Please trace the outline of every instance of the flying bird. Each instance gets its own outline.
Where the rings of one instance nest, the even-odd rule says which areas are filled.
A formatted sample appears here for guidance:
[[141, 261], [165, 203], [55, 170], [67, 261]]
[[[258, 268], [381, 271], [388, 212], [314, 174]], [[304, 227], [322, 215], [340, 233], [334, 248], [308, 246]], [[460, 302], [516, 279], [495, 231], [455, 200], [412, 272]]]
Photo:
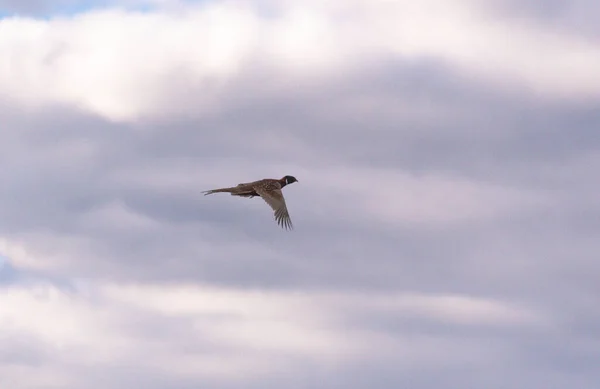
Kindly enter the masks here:
[[295, 177], [287, 175], [279, 179], [274, 179], [268, 178], [248, 183], [241, 183], [234, 187], [215, 189], [202, 192], [205, 196], [214, 193], [229, 193], [233, 196], [252, 198], [259, 195], [273, 209], [276, 222], [283, 228], [288, 229], [293, 229], [293, 227], [282, 191], [285, 186], [298, 181]]

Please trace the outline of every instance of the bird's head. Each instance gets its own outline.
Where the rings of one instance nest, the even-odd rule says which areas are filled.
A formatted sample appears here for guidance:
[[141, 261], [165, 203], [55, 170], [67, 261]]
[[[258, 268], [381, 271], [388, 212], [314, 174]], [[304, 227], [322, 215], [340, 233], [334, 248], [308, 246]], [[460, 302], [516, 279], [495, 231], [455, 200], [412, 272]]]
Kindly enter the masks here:
[[288, 175], [287, 175], [283, 177], [283, 181], [284, 181], [286, 185], [288, 185], [295, 182], [299, 182], [298, 181], [295, 177]]

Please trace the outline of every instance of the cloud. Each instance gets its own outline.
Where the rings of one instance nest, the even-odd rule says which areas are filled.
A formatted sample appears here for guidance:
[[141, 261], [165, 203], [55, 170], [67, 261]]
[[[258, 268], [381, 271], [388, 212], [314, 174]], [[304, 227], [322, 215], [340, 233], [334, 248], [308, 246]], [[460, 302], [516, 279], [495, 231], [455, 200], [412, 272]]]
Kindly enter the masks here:
[[504, 17], [514, 19], [519, 19], [521, 22], [541, 24], [556, 30], [563, 34], [582, 37], [589, 41], [593, 41], [599, 36], [600, 32], [594, 20], [593, 15], [600, 10], [597, 3], [591, 0], [579, 0], [567, 2], [555, 1], [539, 1], [533, 0], [524, 2], [510, 1], [493, 2], [497, 17]]
[[[0, 46], [5, 53], [0, 78], [3, 94], [29, 107], [51, 104], [66, 104], [79, 107], [115, 120], [129, 121], [147, 117], [178, 114], [195, 115], [219, 111], [223, 94], [230, 94], [239, 84], [252, 79], [252, 69], [258, 67], [285, 75], [289, 83], [310, 85], [366, 65], [364, 59], [369, 57], [371, 62], [393, 57], [413, 61], [435, 59], [456, 67], [469, 76], [496, 83], [497, 87], [508, 85], [547, 97], [597, 98], [600, 49], [592, 43], [531, 25], [524, 25], [504, 19], [492, 23], [485, 7], [474, 7], [473, 2], [463, 1], [450, 5], [436, 0], [412, 6], [410, 2], [371, 2], [356, 1], [341, 9], [335, 1], [323, 6], [310, 1], [300, 6], [279, 6], [275, 16], [268, 17], [252, 2], [213, 2], [187, 8], [185, 12], [155, 12], [135, 13], [115, 9], [101, 10], [45, 21], [21, 18], [1, 20], [3, 32]], [[277, 83], [267, 78], [261, 89], [278, 88]]]
[[[374, 319], [383, 314], [399, 319], [420, 318], [433, 324], [449, 320], [459, 326], [482, 323], [494, 331], [499, 328], [544, 326], [537, 314], [500, 302], [454, 296], [399, 295], [377, 294], [373, 295], [307, 292], [272, 292], [226, 289], [205, 286], [99, 285], [81, 282], [73, 293], [45, 284], [9, 287], [1, 290], [3, 304], [0, 310], [0, 328], [13, 339], [3, 347], [2, 360], [16, 368], [3, 373], [3, 379], [17, 389], [33, 387], [40, 382], [40, 375], [27, 373], [39, 368], [46, 385], [60, 386], [62, 379], [68, 386], [89, 383], [84, 374], [98, 375], [119, 364], [130, 365], [134, 368], [130, 373], [124, 372], [125, 381], [138, 374], [162, 377], [165, 382], [185, 386], [189, 380], [217, 380], [222, 383], [240, 384], [240, 380], [268, 380], [279, 372], [293, 369], [295, 363], [315, 363], [334, 368], [350, 361], [368, 361], [371, 356], [397, 352], [407, 345], [427, 345], [427, 338], [405, 338], [398, 333], [376, 334], [355, 320], [365, 308]], [[438, 363], [437, 351], [424, 349], [421, 353], [422, 363]], [[20, 340], [37, 339], [28, 350]], [[109, 378], [105, 383], [110, 387], [117, 387], [118, 383]], [[461, 318], [455, 314], [461, 311], [468, 315]], [[498, 314], [500, 321], [489, 319]]]
[[[0, 301], [0, 387], [23, 388], [137, 387], [152, 388], [384, 387], [407, 385], [417, 389], [449, 387], [595, 387], [598, 333], [597, 298], [597, 179], [600, 157], [596, 42], [545, 5], [489, 2], [309, 1], [243, 1], [161, 4], [144, 11], [108, 6], [57, 16], [0, 18], [0, 115], [3, 129], [0, 159]], [[296, 230], [281, 231], [263, 200], [201, 195], [202, 190], [291, 173], [301, 181], [283, 189]]]

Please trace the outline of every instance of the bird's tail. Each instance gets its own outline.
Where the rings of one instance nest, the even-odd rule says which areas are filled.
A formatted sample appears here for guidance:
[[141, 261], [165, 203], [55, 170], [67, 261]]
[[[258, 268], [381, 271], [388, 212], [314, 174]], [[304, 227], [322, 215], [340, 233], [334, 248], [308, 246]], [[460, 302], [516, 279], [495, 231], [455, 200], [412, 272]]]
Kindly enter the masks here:
[[215, 189], [201, 192], [205, 194], [205, 196], [210, 194], [217, 193], [233, 193], [236, 188], [232, 187], [228, 188], [225, 188]]

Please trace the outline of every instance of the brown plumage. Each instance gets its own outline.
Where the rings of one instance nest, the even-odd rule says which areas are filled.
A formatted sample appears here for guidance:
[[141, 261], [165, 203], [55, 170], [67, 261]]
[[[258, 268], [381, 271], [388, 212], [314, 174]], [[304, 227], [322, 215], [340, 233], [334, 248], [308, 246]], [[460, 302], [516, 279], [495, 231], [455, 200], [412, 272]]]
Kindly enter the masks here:
[[294, 229], [289, 215], [284, 197], [281, 189], [287, 185], [298, 181], [295, 177], [287, 175], [280, 179], [264, 179], [248, 183], [241, 183], [234, 187], [215, 189], [202, 192], [205, 195], [216, 193], [229, 193], [234, 196], [246, 197], [251, 198], [257, 196], [262, 197], [269, 206], [273, 209], [275, 218], [277, 222], [282, 228]]

